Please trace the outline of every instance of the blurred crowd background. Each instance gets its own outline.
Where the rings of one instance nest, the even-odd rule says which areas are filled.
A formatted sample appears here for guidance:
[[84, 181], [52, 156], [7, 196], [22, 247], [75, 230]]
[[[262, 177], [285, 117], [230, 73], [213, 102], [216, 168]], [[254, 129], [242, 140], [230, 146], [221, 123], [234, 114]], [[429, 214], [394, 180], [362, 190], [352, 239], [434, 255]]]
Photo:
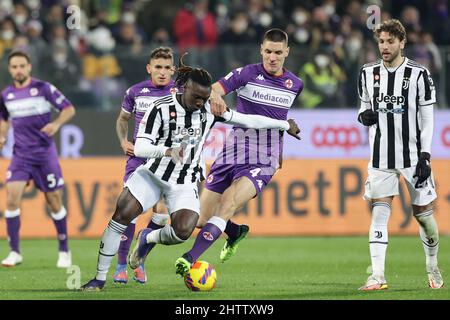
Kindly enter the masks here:
[[[134, 0], [21, 0], [0, 0], [0, 85], [2, 89], [10, 82], [6, 59], [9, 52], [15, 48], [27, 51], [31, 56], [34, 76], [52, 82], [66, 94], [77, 107], [112, 111], [119, 107], [125, 91], [130, 85], [148, 78], [145, 68], [151, 49], [161, 45], [173, 47], [178, 58], [180, 53], [187, 51], [186, 63], [208, 69], [215, 80], [237, 67], [260, 61], [259, 45], [264, 31], [273, 27], [283, 28], [289, 34], [291, 51], [285, 66], [301, 77], [305, 83], [305, 89], [297, 101], [296, 108], [356, 108], [358, 104], [356, 90], [358, 71], [362, 64], [377, 60], [378, 52], [371, 30], [366, 26], [368, 5], [378, 5], [381, 9], [381, 20], [397, 18], [405, 25], [408, 35], [405, 55], [429, 68], [438, 89], [438, 108], [448, 108], [450, 100], [450, 35], [449, 2], [445, 0], [284, 0]], [[73, 5], [80, 9], [80, 19], [73, 15]]]

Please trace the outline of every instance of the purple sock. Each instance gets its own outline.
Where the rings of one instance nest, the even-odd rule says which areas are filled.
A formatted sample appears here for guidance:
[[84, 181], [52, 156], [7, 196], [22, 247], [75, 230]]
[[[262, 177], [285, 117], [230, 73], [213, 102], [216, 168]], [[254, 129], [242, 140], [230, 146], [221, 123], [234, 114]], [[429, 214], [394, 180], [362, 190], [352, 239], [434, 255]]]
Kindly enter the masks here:
[[197, 236], [193, 248], [188, 252], [192, 258], [194, 263], [200, 256], [202, 254], [219, 238], [222, 232], [215, 224], [211, 223], [207, 223], [199, 232]]
[[136, 226], [134, 223], [130, 223], [124, 232], [121, 236], [121, 240], [118, 252], [118, 264], [122, 264], [122, 265], [127, 263], [126, 259], [134, 236]]
[[57, 220], [53, 219], [53, 221], [57, 231], [57, 236], [59, 244], [59, 251], [65, 252], [69, 252], [68, 245], [67, 222], [67, 215], [62, 218], [63, 219]]
[[10, 218], [6, 218], [7, 230], [7, 232], [9, 240], [9, 246], [10, 244], [11, 251], [16, 251], [14, 252], [20, 253], [19, 242], [20, 219], [20, 218], [20, 215], [15, 217]]
[[228, 237], [232, 239], [236, 239], [238, 237], [240, 229], [240, 225], [239, 225], [235, 223], [230, 220], [227, 221], [226, 227], [224, 231], [228, 236]]

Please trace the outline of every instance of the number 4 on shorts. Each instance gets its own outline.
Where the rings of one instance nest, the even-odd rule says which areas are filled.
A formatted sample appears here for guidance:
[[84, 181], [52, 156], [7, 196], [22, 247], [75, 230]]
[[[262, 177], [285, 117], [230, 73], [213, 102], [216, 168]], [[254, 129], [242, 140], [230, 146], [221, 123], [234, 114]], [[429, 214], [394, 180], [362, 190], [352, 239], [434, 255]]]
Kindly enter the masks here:
[[260, 173], [261, 169], [262, 168], [256, 168], [251, 170], [250, 171], [250, 172], [253, 178], [254, 177], [255, 177]]

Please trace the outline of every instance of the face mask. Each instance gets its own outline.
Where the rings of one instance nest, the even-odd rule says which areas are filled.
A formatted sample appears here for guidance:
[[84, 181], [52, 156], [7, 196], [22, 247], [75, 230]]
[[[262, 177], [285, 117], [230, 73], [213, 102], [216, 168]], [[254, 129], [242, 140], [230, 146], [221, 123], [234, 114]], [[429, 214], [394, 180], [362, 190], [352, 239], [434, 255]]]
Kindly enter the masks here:
[[13, 39], [15, 35], [14, 31], [10, 30], [6, 30], [2, 32], [2, 37], [3, 39], [8, 41]]
[[131, 12], [125, 12], [122, 16], [122, 21], [129, 24], [134, 24], [136, 20], [135, 15]]
[[14, 20], [17, 25], [19, 25], [19, 26], [24, 24], [27, 18], [25, 15], [18, 15], [14, 17]]
[[67, 58], [66, 54], [62, 53], [63, 54], [55, 54], [53, 57], [54, 61], [58, 64], [60, 65], [65, 63], [67, 59]]
[[315, 58], [315, 62], [320, 68], [324, 68], [324, 67], [328, 66], [329, 62], [329, 58], [327, 56], [323, 55], [317, 55]]
[[39, 8], [40, 6], [40, 0], [26, 0], [25, 3], [29, 9], [30, 8], [31, 10], [35, 10]]
[[298, 25], [301, 25], [306, 22], [307, 18], [307, 15], [303, 12], [300, 11], [300, 12], [295, 13], [293, 17], [294, 22]]
[[269, 27], [272, 22], [272, 17], [269, 13], [265, 12], [261, 14], [260, 17], [259, 21], [262, 26], [265, 27]]
[[11, 0], [4, 0], [0, 1], [0, 11], [4, 11], [8, 13], [10, 13], [12, 11], [13, 7], [13, 1]]
[[355, 38], [352, 38], [348, 43], [348, 47], [349, 51], [354, 52], [354, 51], [358, 51], [360, 50], [362, 45], [361, 41]]
[[228, 12], [228, 8], [223, 4], [218, 4], [216, 8], [217, 15], [220, 17], [224, 17], [226, 16]]
[[323, 8], [324, 12], [329, 16], [332, 16], [335, 12], [335, 7], [332, 5], [325, 5]]
[[307, 30], [302, 28], [297, 30], [294, 36], [296, 40], [300, 43], [305, 43], [309, 38], [309, 34]]
[[235, 23], [235, 31], [240, 34], [241, 33], [243, 33], [246, 29], [247, 31], [248, 23], [244, 20], [242, 20]]
[[103, 27], [100, 27], [93, 31], [88, 38], [88, 41], [93, 47], [102, 52], [108, 52], [112, 50], [115, 46], [115, 42], [114, 38], [112, 38], [109, 30]]

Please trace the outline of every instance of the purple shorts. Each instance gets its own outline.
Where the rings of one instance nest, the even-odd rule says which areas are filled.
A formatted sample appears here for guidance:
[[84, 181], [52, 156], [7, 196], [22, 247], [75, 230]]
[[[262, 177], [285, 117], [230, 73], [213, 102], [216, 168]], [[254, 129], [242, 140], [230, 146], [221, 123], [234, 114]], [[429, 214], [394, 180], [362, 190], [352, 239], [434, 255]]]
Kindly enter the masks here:
[[208, 190], [222, 194], [231, 184], [235, 180], [244, 176], [251, 180], [255, 187], [257, 195], [263, 191], [264, 187], [268, 184], [275, 173], [275, 170], [269, 166], [264, 166], [256, 164], [242, 164], [238, 165], [234, 164], [216, 164], [214, 161], [206, 180], [205, 186]]
[[146, 159], [142, 158], [134, 157], [129, 157], [127, 161], [125, 170], [125, 174], [123, 179], [124, 183], [128, 180], [129, 176], [136, 170], [136, 168], [145, 163], [146, 163]]
[[60, 165], [57, 158], [49, 157], [47, 162], [39, 164], [31, 164], [17, 157], [13, 157], [8, 169], [6, 177], [6, 182], [21, 181], [26, 181], [33, 180], [38, 189], [44, 192], [51, 192], [64, 187], [64, 182]]

